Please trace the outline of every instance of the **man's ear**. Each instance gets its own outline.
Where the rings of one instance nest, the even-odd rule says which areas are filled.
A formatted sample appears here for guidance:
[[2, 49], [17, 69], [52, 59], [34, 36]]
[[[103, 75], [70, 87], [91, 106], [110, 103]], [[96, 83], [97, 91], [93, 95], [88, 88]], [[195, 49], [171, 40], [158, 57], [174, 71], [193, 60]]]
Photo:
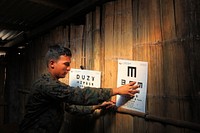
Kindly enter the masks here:
[[49, 63], [49, 67], [53, 69], [54, 67], [55, 61], [54, 60], [50, 60]]

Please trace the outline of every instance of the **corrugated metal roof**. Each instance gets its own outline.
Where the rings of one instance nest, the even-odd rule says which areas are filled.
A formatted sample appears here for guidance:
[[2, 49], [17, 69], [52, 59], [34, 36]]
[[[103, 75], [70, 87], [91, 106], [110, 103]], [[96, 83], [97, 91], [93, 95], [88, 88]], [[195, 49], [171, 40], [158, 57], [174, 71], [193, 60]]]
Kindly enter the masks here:
[[[19, 35], [26, 31], [33, 29], [39, 25], [48, 21], [58, 15], [62, 13], [65, 7], [72, 6], [73, 5], [68, 4], [68, 6], [67, 5], [68, 2], [69, 4], [71, 0], [43, 0], [1, 0], [0, 3], [0, 47], [2, 46], [9, 41], [15, 38]], [[61, 2], [66, 4], [62, 4], [62, 7], [58, 5]], [[78, 2], [77, 0], [75, 1]]]

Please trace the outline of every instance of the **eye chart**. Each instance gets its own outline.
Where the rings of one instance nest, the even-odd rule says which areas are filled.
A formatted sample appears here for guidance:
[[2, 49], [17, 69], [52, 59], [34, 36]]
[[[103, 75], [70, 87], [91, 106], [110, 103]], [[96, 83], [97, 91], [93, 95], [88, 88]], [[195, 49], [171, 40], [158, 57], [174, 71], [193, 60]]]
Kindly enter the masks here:
[[97, 71], [89, 70], [75, 69], [71, 69], [69, 75], [69, 85], [71, 86], [83, 88], [86, 87], [92, 87], [99, 88], [101, 84], [101, 72]]
[[133, 110], [140, 112], [145, 113], [146, 100], [147, 88], [147, 84], [148, 68], [148, 64], [149, 63], [140, 61], [122, 60], [118, 60], [118, 78], [117, 85], [118, 87], [129, 83], [129, 82], [134, 81], [140, 86], [138, 89], [140, 92], [135, 94], [134, 98], [131, 99], [129, 98], [130, 97], [117, 95], [117, 99], [116, 104], [119, 108], [120, 105], [121, 107], [126, 109]]

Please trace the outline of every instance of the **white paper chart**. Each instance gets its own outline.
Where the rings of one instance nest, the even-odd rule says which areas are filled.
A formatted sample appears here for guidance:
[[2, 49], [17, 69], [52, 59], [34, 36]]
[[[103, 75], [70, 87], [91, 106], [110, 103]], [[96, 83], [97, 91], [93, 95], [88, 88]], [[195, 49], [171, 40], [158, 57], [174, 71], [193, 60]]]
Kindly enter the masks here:
[[147, 89], [147, 85], [148, 67], [148, 62], [137, 61], [127, 60], [123, 60], [119, 59], [118, 62], [118, 78], [117, 85], [118, 87], [123, 85], [127, 84], [132, 81], [136, 81], [136, 85], [137, 84], [141, 86], [138, 88], [140, 91], [139, 93], [135, 94], [134, 98], [131, 99], [126, 96], [123, 96], [117, 95], [117, 99], [116, 104], [119, 108], [120, 105], [121, 107], [126, 109], [133, 110], [140, 112], [145, 113], [146, 99]]
[[71, 69], [69, 75], [69, 85], [71, 86], [83, 88], [86, 87], [92, 87], [99, 88], [101, 84], [101, 72], [99, 71], [88, 70], [76, 69]]

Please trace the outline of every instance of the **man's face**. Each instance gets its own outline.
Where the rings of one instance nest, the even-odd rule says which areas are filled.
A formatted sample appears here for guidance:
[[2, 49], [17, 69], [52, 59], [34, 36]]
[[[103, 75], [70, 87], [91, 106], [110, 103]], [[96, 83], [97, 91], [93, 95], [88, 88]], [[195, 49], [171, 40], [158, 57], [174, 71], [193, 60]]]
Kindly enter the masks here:
[[53, 68], [54, 66], [53, 71], [53, 76], [58, 79], [60, 78], [64, 78], [66, 75], [70, 70], [71, 57], [69, 56], [61, 55], [59, 59], [57, 61], [53, 62]]

